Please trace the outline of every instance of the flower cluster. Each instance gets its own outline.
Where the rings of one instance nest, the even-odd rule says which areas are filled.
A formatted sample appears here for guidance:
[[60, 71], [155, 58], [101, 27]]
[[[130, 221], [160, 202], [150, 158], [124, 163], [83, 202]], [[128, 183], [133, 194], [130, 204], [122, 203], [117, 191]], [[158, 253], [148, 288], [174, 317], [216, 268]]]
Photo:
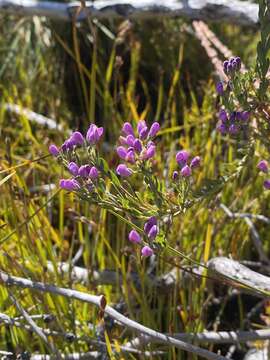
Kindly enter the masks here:
[[103, 127], [98, 127], [94, 124], [91, 124], [87, 132], [85, 137], [78, 131], [73, 132], [69, 138], [64, 142], [60, 149], [53, 144], [49, 148], [49, 152], [54, 156], [60, 156], [64, 161], [64, 163], [68, 170], [74, 178], [68, 179], [61, 179], [59, 183], [61, 188], [70, 191], [75, 191], [80, 189], [84, 183], [89, 190], [93, 184], [99, 177], [99, 172], [97, 168], [94, 164], [79, 164], [74, 161], [67, 162], [65, 158], [65, 155], [76, 150], [77, 147], [86, 146], [92, 147], [98, 143], [100, 139], [103, 134]]
[[173, 180], [177, 180], [180, 174], [183, 178], [189, 178], [192, 174], [192, 169], [197, 168], [200, 164], [200, 158], [199, 156], [195, 156], [195, 157], [191, 159], [190, 163], [188, 163], [190, 155], [186, 150], [182, 150], [176, 153], [176, 160], [181, 170], [179, 171], [174, 171], [173, 174]]
[[[269, 170], [269, 165], [267, 161], [266, 160], [262, 160], [257, 164], [257, 168], [262, 172], [266, 174], [268, 174]], [[266, 179], [264, 182], [264, 185], [265, 189], [270, 189], [270, 179]]]
[[[151, 242], [154, 241], [159, 231], [157, 221], [157, 217], [153, 216], [148, 219], [144, 225], [144, 236], [148, 239], [146, 240]], [[130, 242], [137, 244], [138, 244], [142, 242], [142, 237], [135, 229], [131, 230], [128, 237]], [[141, 254], [143, 257], [147, 257], [153, 255], [154, 251], [153, 250], [150, 246], [147, 245], [141, 248]]]
[[230, 114], [223, 109], [219, 111], [219, 120], [220, 120], [217, 125], [217, 129], [221, 134], [226, 135], [224, 134], [236, 135], [247, 126], [247, 123], [249, 119], [250, 113], [247, 111], [234, 111]]
[[[139, 120], [137, 127], [137, 137], [131, 124], [127, 122], [123, 124], [122, 131], [123, 135], [120, 136], [119, 139], [120, 146], [117, 147], [116, 151], [119, 157], [119, 158], [132, 165], [152, 159], [156, 153], [156, 147], [153, 141], [154, 138], [157, 134], [160, 128], [159, 123], [155, 122], [152, 125], [149, 130], [144, 120]], [[120, 164], [116, 170], [117, 174], [122, 177], [127, 177], [132, 174], [132, 170], [125, 164]]]
[[240, 71], [241, 67], [241, 61], [240, 57], [232, 57], [228, 60], [224, 61], [223, 66], [223, 70], [225, 74], [232, 77], [239, 71]]

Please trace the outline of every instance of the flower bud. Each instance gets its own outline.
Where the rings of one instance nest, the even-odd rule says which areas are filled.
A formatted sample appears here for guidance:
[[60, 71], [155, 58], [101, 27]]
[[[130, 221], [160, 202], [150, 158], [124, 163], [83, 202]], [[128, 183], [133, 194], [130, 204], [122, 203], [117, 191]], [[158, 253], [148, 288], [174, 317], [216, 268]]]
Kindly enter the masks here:
[[145, 233], [148, 234], [151, 228], [155, 225], [157, 225], [157, 218], [155, 216], [151, 216], [153, 217], [150, 217], [146, 223], [145, 222], [144, 229]]
[[103, 127], [99, 127], [99, 129], [95, 124], [91, 124], [88, 130], [86, 135], [86, 139], [89, 143], [91, 145], [95, 145], [100, 139], [103, 134]]
[[126, 138], [126, 141], [127, 145], [132, 146], [133, 146], [135, 139], [136, 138], [132, 135], [128, 135]]
[[241, 120], [243, 121], [247, 121], [249, 119], [250, 113], [247, 111], [243, 111], [241, 114]]
[[125, 159], [127, 154], [127, 150], [122, 146], [118, 146], [120, 147], [117, 147], [116, 151], [119, 157], [124, 160]]
[[82, 134], [78, 131], [76, 131], [73, 133], [72, 134], [70, 138], [71, 140], [74, 144], [75, 145], [83, 145], [84, 143], [84, 138]]
[[78, 174], [79, 167], [78, 166], [75, 162], [70, 162], [68, 166], [68, 169], [72, 175], [77, 176]]
[[222, 82], [218, 82], [216, 85], [216, 90], [218, 94], [218, 95], [222, 96], [224, 93], [224, 89], [223, 84]]
[[269, 180], [265, 180], [263, 186], [264, 184], [265, 189], [268, 189], [269, 191], [270, 187], [270, 180], [268, 179]]
[[217, 126], [217, 130], [223, 135], [227, 133], [227, 129], [225, 125], [221, 123], [220, 122]]
[[226, 111], [222, 109], [223, 110], [220, 110], [219, 114], [219, 118], [222, 122], [223, 123], [227, 122], [228, 121], [228, 117]]
[[192, 170], [191, 172], [191, 168], [187, 165], [185, 165], [181, 170], [181, 174], [183, 177], [187, 177], [191, 176]]
[[148, 129], [149, 128], [145, 127], [144, 128], [143, 127], [139, 133], [139, 138], [143, 140], [146, 139], [148, 133]]
[[125, 122], [122, 128], [123, 133], [126, 135], [133, 135], [134, 137], [134, 133], [132, 125], [128, 122]]
[[78, 175], [84, 178], [87, 178], [89, 175], [90, 170], [90, 166], [88, 165], [83, 165], [79, 167], [78, 171]]
[[135, 243], [140, 243], [141, 241], [141, 237], [139, 233], [135, 230], [131, 230], [128, 237], [130, 242]]
[[126, 161], [133, 164], [135, 163], [135, 155], [134, 150], [132, 147], [130, 150], [129, 149], [125, 158]]
[[74, 179], [61, 179], [59, 183], [60, 187], [63, 189], [70, 191], [72, 191], [76, 190], [80, 188], [80, 184]]
[[201, 160], [199, 156], [197, 156], [193, 158], [190, 163], [190, 167], [192, 168], [196, 168], [196, 167], [200, 166], [200, 162]]
[[154, 122], [151, 127], [148, 134], [148, 138], [152, 138], [155, 137], [160, 129], [160, 124], [158, 122]]
[[94, 180], [98, 178], [99, 174], [99, 173], [98, 169], [94, 166], [92, 166], [89, 172], [89, 176], [91, 180]]
[[149, 231], [147, 235], [148, 235], [148, 238], [152, 240], [155, 239], [156, 235], [157, 237], [158, 231], [157, 225], [153, 225]]
[[229, 132], [231, 135], [235, 135], [239, 132], [240, 128], [238, 125], [233, 124], [232, 125], [231, 124], [229, 128]]
[[143, 128], [147, 128], [147, 124], [146, 124], [145, 120], [140, 120], [137, 125], [137, 129], [138, 133], [139, 134]]
[[187, 151], [183, 150], [182, 150], [178, 152], [177, 152], [176, 156], [176, 160], [177, 162], [180, 166], [184, 166], [186, 164], [189, 157], [189, 153]]
[[122, 177], [127, 177], [131, 175], [132, 174], [132, 170], [128, 168], [125, 164], [121, 164], [117, 166], [116, 172], [117, 174]]
[[142, 149], [142, 144], [140, 140], [139, 139], [135, 139], [134, 143], [133, 144], [134, 148], [137, 153], [141, 153]]
[[154, 252], [153, 251], [149, 246], [144, 246], [141, 251], [141, 255], [144, 257], [148, 257], [153, 255]]
[[174, 171], [172, 175], [172, 179], [175, 181], [178, 179], [179, 175], [178, 171]]
[[266, 160], [262, 160], [257, 164], [257, 168], [261, 171], [265, 173], [267, 173], [269, 169], [269, 166], [267, 161]]
[[49, 146], [49, 151], [51, 155], [55, 156], [55, 157], [59, 155], [59, 150], [57, 146], [53, 144]]

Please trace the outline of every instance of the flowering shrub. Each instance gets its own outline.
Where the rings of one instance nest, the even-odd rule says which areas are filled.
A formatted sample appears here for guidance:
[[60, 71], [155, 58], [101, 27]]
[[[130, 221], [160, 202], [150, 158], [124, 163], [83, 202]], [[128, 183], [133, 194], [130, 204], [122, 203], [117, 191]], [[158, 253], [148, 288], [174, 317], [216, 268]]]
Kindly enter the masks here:
[[[216, 129], [224, 136], [229, 136], [237, 140], [236, 144], [243, 154], [235, 170], [230, 174], [225, 175], [199, 188], [195, 183], [196, 169], [200, 166], [201, 160], [198, 155], [191, 158], [189, 152], [185, 148], [175, 153], [175, 168], [169, 176], [162, 177], [157, 174], [154, 164], [157, 153], [157, 146], [155, 140], [160, 130], [160, 123], [154, 122], [149, 129], [144, 119], [139, 121], [134, 128], [130, 122], [124, 123], [116, 148], [116, 153], [119, 158], [120, 162], [115, 169], [110, 169], [107, 163], [101, 156], [98, 146], [103, 135], [104, 129], [92, 123], [85, 136], [76, 130], [63, 144], [59, 149], [54, 145], [49, 146], [50, 153], [60, 161], [72, 177], [60, 180], [60, 187], [68, 191], [74, 191], [80, 198], [107, 210], [119, 217], [131, 227], [128, 238], [131, 243], [141, 246], [141, 255], [145, 257], [150, 256], [155, 252], [164, 247], [170, 248], [166, 241], [174, 217], [184, 212], [195, 203], [219, 192], [227, 181], [240, 172], [248, 158], [254, 154], [254, 141], [258, 135], [266, 145], [270, 145], [268, 139], [264, 136], [264, 132], [269, 125], [262, 120], [263, 114], [268, 114], [265, 102], [268, 81], [266, 77], [269, 62], [267, 55], [270, 45], [267, 26], [262, 5], [260, 16], [262, 27], [262, 37], [258, 47], [258, 55], [256, 69], [248, 72], [243, 72], [241, 59], [237, 56], [224, 61], [223, 68], [224, 74], [227, 80], [217, 84], [216, 89], [220, 99], [219, 120]], [[264, 173], [268, 173], [268, 163], [263, 160], [258, 163], [258, 170]], [[136, 186], [137, 180], [144, 185], [145, 191], [138, 192]], [[265, 189], [270, 189], [270, 180], [265, 179], [264, 184]]]
[[[160, 129], [160, 123], [154, 122], [149, 128], [143, 119], [137, 123], [136, 131], [128, 121], [123, 125], [116, 149], [116, 153], [121, 162], [114, 170], [110, 169], [107, 163], [101, 156], [98, 146], [103, 134], [103, 127], [98, 128], [94, 123], [90, 126], [85, 136], [77, 131], [73, 132], [60, 148], [50, 144], [49, 152], [58, 159], [70, 174], [69, 178], [61, 179], [59, 184], [62, 189], [75, 192], [82, 199], [106, 209], [117, 216], [130, 225], [131, 229], [128, 236], [129, 241], [141, 246], [141, 255], [146, 258], [166, 244], [166, 234], [169, 230], [173, 217], [182, 212], [195, 200], [192, 187], [194, 184], [193, 171], [200, 166], [200, 157], [196, 156], [190, 159], [190, 153], [185, 150], [178, 151], [175, 156], [175, 170], [170, 178], [158, 179], [155, 173], [154, 164], [156, 153], [156, 144], [155, 139]], [[145, 196], [136, 192], [136, 182], [133, 178], [142, 179], [146, 189]]]

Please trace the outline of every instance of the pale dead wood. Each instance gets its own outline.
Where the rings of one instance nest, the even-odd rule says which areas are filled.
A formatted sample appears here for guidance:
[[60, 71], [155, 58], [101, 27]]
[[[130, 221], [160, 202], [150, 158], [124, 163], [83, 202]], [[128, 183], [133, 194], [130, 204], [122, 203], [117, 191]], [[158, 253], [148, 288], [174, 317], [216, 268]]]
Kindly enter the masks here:
[[97, 0], [93, 2], [89, 1], [84, 2], [84, 6], [78, 1], [67, 3], [45, 1], [27, 0], [0, 0], [0, 11], [4, 13], [14, 14], [24, 16], [34, 16], [32, 15], [43, 16], [58, 20], [82, 20], [90, 16], [93, 17], [110, 18], [115, 17], [128, 17], [145, 18], [161, 16], [174, 17], [184, 17], [190, 19], [194, 19], [217, 22], [226, 22], [244, 25], [253, 26], [258, 23], [258, 5], [249, 1], [231, 0], [230, 1], [224, 0], [169, 0], [165, 1], [161, 0]]
[[28, 279], [13, 276], [0, 271], [0, 280], [4, 286], [16, 286], [22, 288], [27, 288], [36, 291], [54, 294], [66, 297], [70, 299], [74, 299], [92, 304], [101, 308], [103, 312], [110, 316], [127, 327], [141, 334], [147, 335], [154, 339], [158, 339], [162, 343], [167, 345], [176, 347], [180, 349], [200, 356], [210, 360], [225, 360], [225, 357], [216, 354], [210, 351], [163, 334], [140, 324], [135, 321], [128, 318], [123, 315], [110, 306], [106, 305], [106, 301], [103, 295], [99, 296], [89, 294], [75, 290], [66, 288], [62, 288], [52, 285], [48, 285], [44, 283], [32, 281]]

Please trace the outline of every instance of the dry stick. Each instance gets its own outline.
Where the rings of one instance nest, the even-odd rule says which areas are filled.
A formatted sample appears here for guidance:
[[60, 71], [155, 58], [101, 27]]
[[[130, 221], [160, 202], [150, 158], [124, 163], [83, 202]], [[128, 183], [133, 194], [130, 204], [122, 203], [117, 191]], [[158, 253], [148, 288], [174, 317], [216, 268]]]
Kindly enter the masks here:
[[256, 26], [258, 22], [258, 5], [249, 1], [229, 0], [167, 0], [166, 2], [163, 0], [108, 0], [84, 1], [86, 2], [75, 1], [67, 3], [63, 3], [54, 1], [18, 0], [0, 0], [0, 12], [14, 14], [24, 16], [44, 16], [60, 20], [72, 21], [73, 15], [79, 12], [79, 16], [75, 19], [78, 21], [86, 19], [90, 17], [98, 17], [107, 18], [118, 17], [155, 18], [159, 15], [165, 17], [184, 17], [209, 21], [226, 22], [252, 26]]
[[204, 34], [208, 39], [215, 47], [217, 49], [222, 53], [225, 58], [229, 58], [233, 56], [233, 54], [231, 50], [221, 42], [215, 34], [211, 31], [207, 25], [207, 24], [202, 21], [199, 21], [200, 27]]
[[[191, 342], [195, 341], [200, 343], [223, 344], [233, 344], [244, 343], [250, 341], [262, 340], [266, 340], [270, 339], [270, 329], [261, 329], [263, 330], [241, 331], [221, 331], [219, 332], [211, 331], [200, 333], [176, 333], [168, 334], [176, 338], [184, 341]], [[142, 335], [132, 340], [125, 345], [134, 348], [138, 348], [142, 347], [150, 342], [153, 343], [159, 343], [158, 340], [153, 340], [148, 336]]]
[[199, 40], [200, 41], [202, 46], [205, 50], [208, 56], [216, 70], [217, 73], [221, 80], [227, 81], [228, 79], [226, 75], [224, 74], [223, 69], [223, 65], [220, 59], [219, 59], [217, 51], [212, 47], [210, 42], [206, 36], [202, 28], [201, 23], [200, 21], [194, 21], [192, 22], [195, 32], [196, 36]]
[[[92, 352], [81, 353], [61, 354], [61, 360], [85, 360], [100, 359], [101, 353], [96, 351], [90, 351]], [[30, 360], [55, 360], [55, 357], [49, 355], [37, 354], [35, 355], [31, 355]]]
[[54, 344], [49, 341], [41, 328], [37, 326], [35, 322], [23, 308], [16, 299], [11, 290], [8, 290], [9, 296], [13, 303], [32, 329], [43, 341], [52, 352], [53, 353], [58, 357], [60, 358], [60, 355], [57, 350], [54, 346]]
[[[106, 343], [101, 341], [96, 340], [89, 337], [84, 336], [82, 337], [78, 337], [71, 333], [60, 332], [53, 330], [41, 328], [36, 325], [36, 329], [45, 335], [50, 336], [57, 336], [62, 338], [67, 339], [70, 334], [74, 336], [74, 341], [84, 341], [91, 344], [96, 345], [102, 345], [106, 346]], [[0, 324], [2, 323], [9, 326], [12, 326], [24, 329], [28, 331], [33, 331], [32, 325], [22, 323], [15, 318], [12, 318], [4, 313], [0, 313]], [[161, 355], [165, 353], [162, 351], [141, 351], [137, 349], [130, 347], [126, 346], [119, 346], [122, 352], [138, 354], [139, 355], [143, 355], [147, 357], [150, 357], [154, 355]], [[31, 319], [43, 317], [43, 315], [36, 315], [30, 316], [28, 315]], [[112, 349], [117, 347], [111, 343]], [[50, 355], [45, 355], [48, 356]]]
[[178, 348], [210, 360], [225, 360], [225, 357], [221, 356], [202, 348], [187, 343], [156, 331], [146, 327], [126, 317], [118, 312], [110, 306], [104, 306], [105, 300], [103, 295], [99, 296], [87, 294], [76, 290], [62, 288], [52, 285], [48, 285], [40, 282], [36, 282], [23, 278], [12, 276], [1, 271], [0, 272], [0, 280], [4, 285], [9, 286], [13, 285], [19, 287], [32, 289], [32, 290], [64, 296], [70, 299], [75, 299], [95, 305], [103, 309], [103, 311], [114, 319], [137, 332], [150, 336], [152, 339], [156, 339], [167, 345], [174, 346]]

